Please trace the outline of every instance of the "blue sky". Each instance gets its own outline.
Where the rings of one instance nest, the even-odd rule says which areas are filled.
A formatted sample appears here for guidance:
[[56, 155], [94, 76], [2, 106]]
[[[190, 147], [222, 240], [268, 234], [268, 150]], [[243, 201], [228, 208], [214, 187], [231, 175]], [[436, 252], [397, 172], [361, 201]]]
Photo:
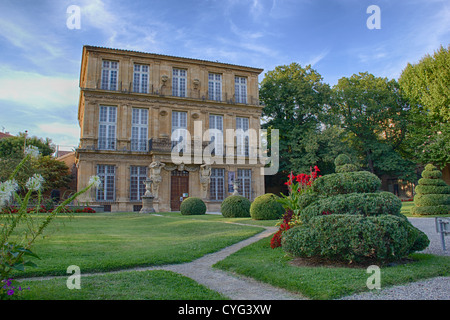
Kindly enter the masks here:
[[[304, 66], [310, 63], [323, 77], [325, 82], [333, 86], [342, 77], [367, 71], [377, 76], [397, 79], [408, 62], [416, 63], [426, 54], [432, 54], [441, 45], [448, 46], [450, 42], [450, 0], [444, 0], [232, 0], [150, 0], [128, 1], [96, 0], [0, 0], [0, 130], [15, 134], [28, 130], [29, 134], [49, 138], [63, 149], [77, 147], [79, 136], [77, 114], [79, 91], [78, 84], [82, 49], [82, 45], [95, 45], [216, 61], [262, 68], [261, 81], [266, 72], [278, 66], [296, 62]], [[80, 6], [81, 29], [69, 29], [66, 24], [68, 17], [67, 8], [72, 5]], [[368, 29], [366, 22], [372, 14], [366, 12], [370, 4], [380, 7], [380, 29]]]

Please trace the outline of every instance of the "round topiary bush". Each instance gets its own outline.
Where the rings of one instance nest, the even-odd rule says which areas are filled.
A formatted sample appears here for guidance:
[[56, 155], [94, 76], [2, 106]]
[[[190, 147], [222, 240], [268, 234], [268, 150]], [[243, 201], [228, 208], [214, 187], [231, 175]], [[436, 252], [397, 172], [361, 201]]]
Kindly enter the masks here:
[[344, 154], [340, 154], [335, 160], [334, 162], [335, 166], [335, 171], [336, 173], [349, 172], [353, 172], [358, 170], [356, 165], [354, 165], [351, 161], [350, 157]]
[[246, 198], [242, 196], [238, 195], [233, 195], [228, 197], [222, 202], [221, 207], [221, 212], [224, 217], [250, 217], [250, 213], [251, 201]]
[[[400, 213], [402, 202], [392, 193], [378, 191], [381, 185], [380, 179], [374, 174], [364, 171], [358, 172], [343, 172], [323, 176], [313, 182], [312, 186], [314, 193], [308, 200], [300, 212], [301, 225], [284, 231], [281, 243], [283, 250], [295, 256], [322, 258], [334, 260], [351, 262], [358, 261], [369, 261], [373, 263], [398, 260], [407, 256], [414, 251], [421, 251], [429, 245], [429, 240], [425, 234], [411, 224], [407, 218]], [[345, 157], [336, 160], [337, 165], [345, 165], [346, 161]]]
[[250, 214], [253, 220], [272, 220], [281, 218], [285, 211], [282, 205], [277, 201], [278, 197], [272, 193], [269, 193], [256, 197], [250, 207]]
[[394, 261], [404, 257], [415, 251], [421, 251], [429, 245], [429, 240], [424, 233], [410, 224], [407, 219], [391, 215], [372, 216], [350, 215], [331, 215], [313, 217], [310, 222], [288, 230], [283, 234], [282, 241], [283, 250], [295, 256], [302, 257], [319, 257], [336, 261], [359, 262], [367, 262], [371, 261], [382, 262]]
[[355, 193], [372, 193], [377, 191], [381, 186], [381, 180], [376, 175], [366, 171], [361, 171], [357, 172], [347, 172], [330, 174], [320, 177], [312, 183], [313, 191], [321, 195], [327, 195], [327, 196], [340, 194]]
[[185, 199], [184, 199], [180, 206], [180, 210], [182, 215], [200, 215], [205, 214], [205, 213], [207, 209], [206, 205], [202, 199], [194, 197], [189, 197]]
[[377, 193], [352, 193], [332, 196], [320, 199], [311, 204], [301, 211], [300, 217], [303, 222], [307, 222], [312, 218], [316, 216], [334, 214], [346, 214], [368, 216], [374, 216], [387, 214], [405, 217], [400, 213], [402, 205], [401, 201], [397, 196], [390, 192], [379, 192]]
[[414, 203], [415, 205], [411, 210], [412, 214], [419, 215], [437, 215], [450, 213], [450, 187], [441, 178], [442, 174], [433, 164], [428, 164], [422, 173], [422, 177], [415, 189]]

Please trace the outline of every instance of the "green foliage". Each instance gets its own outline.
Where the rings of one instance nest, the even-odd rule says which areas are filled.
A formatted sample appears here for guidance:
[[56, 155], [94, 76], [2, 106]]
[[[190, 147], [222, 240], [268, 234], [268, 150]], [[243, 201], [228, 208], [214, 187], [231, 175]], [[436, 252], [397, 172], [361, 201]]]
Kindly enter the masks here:
[[411, 213], [417, 215], [437, 215], [450, 213], [450, 187], [441, 178], [442, 174], [433, 164], [427, 164], [424, 171], [422, 173], [422, 177], [419, 181], [419, 185], [415, 186], [415, 192], [414, 201], [415, 207], [411, 208]]
[[[296, 256], [305, 257], [315, 257], [343, 261], [364, 261], [385, 262], [402, 258], [415, 251], [422, 250], [429, 244], [428, 238], [408, 221], [401, 213], [402, 203], [394, 194], [387, 192], [376, 192], [382, 183], [377, 176], [367, 171], [345, 172], [332, 174], [321, 177], [313, 182], [312, 187], [316, 197], [307, 199], [306, 206], [302, 208], [300, 215], [301, 224], [284, 232], [281, 243], [284, 250]], [[350, 161], [348, 157], [341, 155], [335, 161], [337, 167], [348, 165]]]
[[402, 97], [398, 89], [398, 83], [394, 80], [389, 80], [385, 78], [380, 78], [366, 72], [339, 79], [338, 84], [333, 87], [334, 99], [331, 110], [341, 122], [341, 126], [346, 129], [349, 136], [349, 142], [358, 153], [358, 157], [363, 159], [365, 168], [378, 176], [385, 174], [398, 176], [403, 179], [414, 180], [414, 163], [405, 158], [402, 146], [408, 124], [406, 115], [409, 109], [409, 105], [406, 99]]
[[232, 218], [233, 217], [250, 217], [250, 212], [251, 202], [246, 198], [242, 196], [238, 195], [233, 195], [228, 197], [222, 202], [221, 207], [221, 212], [224, 217]]
[[[0, 280], [8, 279], [10, 274], [13, 270], [24, 271], [26, 266], [36, 266], [33, 262], [26, 259], [29, 256], [38, 257], [30, 250], [36, 240], [44, 231], [57, 215], [64, 210], [66, 205], [73, 201], [80, 195], [86, 192], [93, 186], [98, 186], [100, 183], [100, 177], [92, 177], [89, 182], [89, 185], [66, 200], [50, 213], [43, 217], [42, 221], [37, 221], [30, 217], [30, 213], [40, 212], [42, 197], [41, 192], [42, 186], [45, 181], [41, 175], [35, 174], [26, 181], [25, 186], [27, 189], [26, 194], [22, 197], [17, 193], [18, 189], [18, 185], [15, 179], [16, 175], [27, 162], [32, 158], [39, 157], [38, 150], [28, 149], [25, 156], [6, 181], [0, 182], [0, 210], [13, 199], [19, 206], [14, 214], [7, 215], [0, 225]], [[35, 208], [30, 211], [28, 207], [34, 194], [38, 194]]]
[[[320, 256], [327, 259], [342, 261], [348, 261], [365, 262], [369, 261], [384, 262], [395, 261], [413, 252], [425, 249], [428, 245], [429, 241], [425, 234], [411, 225], [406, 219], [396, 216], [389, 215], [373, 216], [349, 215], [328, 215], [311, 218], [311, 223], [300, 225], [285, 232], [282, 241], [283, 250], [299, 257], [309, 257]], [[324, 230], [331, 230], [334, 232], [324, 232]]]
[[314, 191], [321, 195], [331, 195], [351, 193], [357, 192], [362, 193], [371, 192], [375, 192], [381, 187], [381, 180], [375, 175], [366, 171], [361, 171], [359, 172], [347, 172], [331, 174], [320, 177], [312, 185]]
[[269, 220], [280, 219], [285, 211], [281, 203], [276, 200], [280, 199], [275, 195], [271, 193], [266, 194], [262, 195], [255, 198], [251, 205], [250, 210], [250, 214], [253, 220]]
[[377, 193], [354, 193], [331, 196], [318, 200], [305, 208], [301, 213], [301, 220], [304, 222], [309, 222], [312, 217], [331, 214], [343, 214], [367, 216], [375, 216], [387, 214], [401, 216], [400, 212], [402, 204], [399, 198], [390, 192], [379, 192]]
[[352, 163], [350, 158], [348, 155], [344, 154], [340, 154], [335, 160], [334, 162], [335, 166], [335, 172], [338, 173], [349, 172], [353, 172], [358, 170], [358, 167]]
[[310, 162], [310, 157], [315, 157], [319, 155], [319, 148], [314, 146], [309, 150], [305, 150], [313, 138], [316, 145], [324, 145], [329, 143], [320, 141], [316, 137], [320, 130], [320, 121], [327, 115], [326, 110], [330, 100], [330, 86], [324, 83], [321, 75], [309, 65], [304, 67], [295, 62], [288, 65], [278, 66], [273, 70], [267, 72], [261, 84], [259, 96], [261, 101], [264, 105], [263, 115], [268, 121], [264, 124], [263, 128], [279, 130], [279, 155], [280, 171], [286, 173], [293, 169], [299, 172], [304, 172], [308, 163], [317, 163], [317, 161]]
[[26, 144], [25, 141], [25, 133], [21, 133], [16, 137], [10, 137], [4, 138], [0, 140], [0, 158], [15, 157], [23, 155], [24, 149], [24, 145], [29, 146], [36, 146], [42, 156], [49, 156], [51, 155], [56, 151], [49, 138], [44, 139], [33, 136], [34, 137], [26, 137]]
[[182, 215], [200, 215], [205, 214], [207, 209], [206, 205], [202, 199], [195, 197], [189, 197], [185, 199], [184, 199], [180, 206], [180, 211]]
[[450, 120], [450, 45], [446, 49], [442, 46], [432, 55], [427, 54], [418, 63], [414, 64], [409, 63], [403, 71], [399, 79], [399, 83], [401, 90], [410, 101], [411, 107], [407, 120], [410, 124], [407, 134], [407, 146], [410, 150], [410, 154], [418, 161], [422, 163], [434, 162], [443, 168], [450, 160], [450, 127], [448, 124]]

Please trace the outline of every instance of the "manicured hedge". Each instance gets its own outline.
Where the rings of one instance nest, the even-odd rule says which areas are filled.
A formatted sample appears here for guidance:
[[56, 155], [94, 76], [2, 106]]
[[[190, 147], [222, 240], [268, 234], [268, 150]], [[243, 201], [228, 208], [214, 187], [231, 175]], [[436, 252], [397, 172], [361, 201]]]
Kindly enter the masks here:
[[255, 198], [251, 205], [250, 210], [250, 214], [253, 220], [272, 220], [281, 218], [285, 211], [282, 205], [277, 201], [278, 197], [272, 193], [268, 193]]
[[313, 217], [310, 222], [288, 230], [283, 233], [282, 246], [285, 251], [295, 256], [302, 257], [318, 257], [340, 261], [355, 262], [370, 261], [383, 262], [394, 261], [406, 256], [415, 251], [420, 251], [428, 247], [429, 241], [425, 234], [411, 225], [407, 219], [391, 215], [372, 216], [350, 215], [331, 215]]
[[228, 197], [222, 202], [221, 207], [221, 212], [224, 217], [250, 217], [250, 212], [251, 202], [246, 198], [242, 196], [238, 195], [233, 195]]
[[357, 171], [357, 166], [352, 163], [351, 162], [351, 158], [344, 154], [341, 154], [336, 158], [334, 162], [335, 166], [335, 173], [352, 172]]
[[368, 216], [374, 216], [386, 214], [394, 215], [404, 217], [400, 213], [402, 204], [399, 198], [392, 193], [388, 192], [379, 192], [375, 193], [354, 193], [331, 196], [326, 198], [320, 199], [308, 206], [303, 210], [301, 212], [301, 220], [304, 222], [308, 222], [312, 217], [331, 214], [346, 214]]
[[432, 185], [417, 185], [415, 188], [416, 195], [417, 194], [421, 195], [428, 194], [450, 194], [450, 186]]
[[362, 171], [358, 172], [347, 172], [331, 174], [323, 176], [314, 181], [312, 186], [314, 192], [323, 195], [332, 195], [352, 193], [358, 192], [359, 193], [369, 193], [376, 192], [381, 186], [381, 180], [375, 175], [366, 171]]
[[206, 205], [202, 199], [194, 197], [191, 197], [184, 199], [180, 206], [180, 211], [182, 215], [200, 215], [205, 214], [205, 213], [207, 209]]
[[415, 191], [414, 202], [415, 206], [411, 210], [411, 214], [422, 215], [437, 215], [450, 213], [450, 187], [440, 178], [442, 174], [433, 164], [428, 164], [422, 173], [422, 177], [419, 181], [419, 185], [415, 186]]

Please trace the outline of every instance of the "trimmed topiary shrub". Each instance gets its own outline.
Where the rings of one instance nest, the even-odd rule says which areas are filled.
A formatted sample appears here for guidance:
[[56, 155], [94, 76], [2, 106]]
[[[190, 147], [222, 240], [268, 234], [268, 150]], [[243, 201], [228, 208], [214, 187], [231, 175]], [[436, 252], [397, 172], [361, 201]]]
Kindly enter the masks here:
[[357, 166], [352, 163], [350, 157], [344, 154], [341, 154], [336, 158], [334, 162], [335, 166], [335, 172], [338, 173], [349, 172], [353, 172], [358, 170]]
[[387, 215], [378, 216], [344, 215], [327, 215], [312, 218], [310, 223], [301, 225], [288, 230], [283, 234], [282, 246], [285, 251], [299, 257], [320, 257], [337, 261], [362, 262], [385, 262], [394, 261], [406, 256], [413, 252], [425, 249], [429, 244], [429, 240], [423, 232], [414, 227], [405, 219], [397, 216]]
[[194, 197], [189, 197], [185, 199], [184, 199], [180, 206], [180, 211], [182, 215], [200, 215], [205, 214], [207, 209], [206, 205], [202, 199]]
[[250, 212], [251, 202], [246, 198], [242, 196], [238, 195], [233, 195], [228, 197], [222, 202], [221, 207], [221, 212], [224, 217], [250, 217]]
[[[312, 185], [315, 194], [308, 199], [309, 204], [302, 208], [300, 214], [301, 224], [284, 232], [281, 243], [283, 250], [295, 256], [304, 257], [314, 257], [351, 262], [357, 261], [384, 262], [398, 260], [405, 257], [415, 251], [421, 251], [429, 245], [429, 240], [425, 234], [411, 224], [400, 212], [402, 204], [399, 198], [392, 193], [377, 191], [381, 185], [380, 179], [372, 173], [362, 171], [358, 172], [344, 172], [327, 175], [319, 178]], [[343, 156], [335, 162], [342, 165], [347, 161]]]
[[375, 216], [387, 214], [405, 217], [400, 213], [402, 205], [401, 200], [391, 192], [379, 192], [377, 193], [355, 193], [332, 196], [318, 200], [301, 211], [300, 217], [303, 222], [307, 222], [312, 218], [316, 216], [334, 214], [344, 214], [368, 216]]
[[340, 194], [355, 193], [369, 193], [376, 192], [381, 186], [381, 180], [375, 175], [366, 171], [361, 171], [359, 172], [345, 172], [326, 175], [319, 178], [312, 184], [313, 191], [321, 195], [327, 195], [327, 196]]
[[441, 178], [442, 174], [433, 164], [427, 164], [422, 174], [423, 178], [419, 179], [419, 185], [416, 186], [414, 200], [415, 206], [411, 210], [412, 214], [419, 215], [437, 215], [450, 213], [450, 187]]
[[269, 220], [280, 219], [283, 215], [285, 211], [282, 205], [277, 201], [278, 197], [272, 193], [268, 193], [255, 198], [251, 205], [250, 210], [250, 214], [253, 220]]

